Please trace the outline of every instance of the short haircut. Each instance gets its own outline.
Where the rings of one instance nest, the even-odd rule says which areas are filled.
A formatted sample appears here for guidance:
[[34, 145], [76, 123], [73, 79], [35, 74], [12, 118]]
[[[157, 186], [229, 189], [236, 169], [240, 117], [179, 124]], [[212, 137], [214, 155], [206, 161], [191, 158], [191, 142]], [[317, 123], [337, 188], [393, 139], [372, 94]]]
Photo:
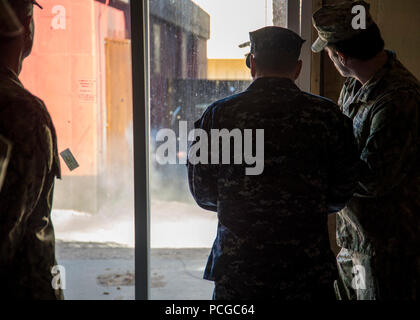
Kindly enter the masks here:
[[257, 70], [266, 72], [270, 72], [287, 73], [292, 72], [296, 68], [298, 61], [299, 57], [285, 53], [279, 53], [275, 54], [270, 52], [271, 53], [259, 53], [255, 55], [256, 66]]
[[366, 61], [371, 59], [378, 55], [384, 48], [385, 44], [380, 31], [377, 25], [373, 24], [374, 25], [369, 26], [365, 31], [350, 39], [328, 44], [328, 48], [329, 47], [348, 56], [359, 60]]

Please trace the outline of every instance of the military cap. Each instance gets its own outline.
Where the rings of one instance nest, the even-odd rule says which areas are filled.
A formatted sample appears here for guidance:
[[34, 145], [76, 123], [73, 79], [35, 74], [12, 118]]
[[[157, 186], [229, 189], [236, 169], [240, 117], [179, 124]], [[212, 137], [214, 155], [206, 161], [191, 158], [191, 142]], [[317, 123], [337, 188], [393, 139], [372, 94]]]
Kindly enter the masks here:
[[291, 57], [298, 59], [300, 55], [302, 45], [305, 41], [296, 33], [288, 29], [275, 26], [269, 26], [250, 32], [250, 42], [240, 45], [242, 47], [249, 45], [252, 47], [247, 57], [246, 62], [247, 67], [250, 68], [250, 54], [258, 55], [259, 54], [274, 54], [282, 55], [286, 54]]
[[356, 6], [363, 6], [366, 10], [366, 28], [374, 24], [374, 22], [369, 12], [370, 5], [364, 1], [356, 1], [352, 2], [348, 1], [332, 5], [328, 5], [324, 6], [314, 13], [313, 18], [313, 24], [318, 33], [318, 39], [312, 44], [312, 52], [320, 52], [329, 44], [337, 43], [338, 42], [351, 39], [364, 31], [366, 29], [358, 28], [354, 28], [353, 21], [357, 12], [352, 12]]

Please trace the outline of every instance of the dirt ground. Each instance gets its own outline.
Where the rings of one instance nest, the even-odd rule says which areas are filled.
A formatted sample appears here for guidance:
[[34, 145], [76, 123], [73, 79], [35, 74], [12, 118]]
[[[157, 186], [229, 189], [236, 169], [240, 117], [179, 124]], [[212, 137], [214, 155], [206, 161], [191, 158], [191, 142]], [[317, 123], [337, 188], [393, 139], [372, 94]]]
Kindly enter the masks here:
[[[110, 213], [101, 212], [95, 215], [68, 210], [53, 210], [53, 220], [57, 241], [57, 259], [59, 264], [65, 267], [66, 279], [65, 299], [104, 299], [108, 300], [119, 299], [134, 299], [134, 214], [127, 210]], [[203, 271], [217, 230], [217, 217], [215, 213], [203, 210], [191, 202], [153, 199], [151, 206], [151, 254], [150, 261], [151, 299], [166, 300], [211, 299], [214, 283], [202, 279]]]
[[[66, 299], [73, 300], [127, 300], [134, 299], [134, 249], [113, 243], [71, 242], [57, 241], [57, 262], [65, 268], [65, 287], [64, 294]], [[210, 248], [174, 249], [156, 248], [151, 250], [150, 273], [151, 287], [150, 298], [154, 300], [188, 300], [192, 299], [205, 300], [211, 299], [213, 288], [213, 283], [202, 279], [203, 271]]]

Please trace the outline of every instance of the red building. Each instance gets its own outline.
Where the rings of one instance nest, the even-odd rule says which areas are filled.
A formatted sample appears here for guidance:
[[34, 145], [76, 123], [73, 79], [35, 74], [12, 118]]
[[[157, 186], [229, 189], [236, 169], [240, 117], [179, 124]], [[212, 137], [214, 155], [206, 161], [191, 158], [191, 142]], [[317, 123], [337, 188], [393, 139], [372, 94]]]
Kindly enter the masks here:
[[[115, 196], [115, 189], [121, 190], [132, 173], [132, 142], [132, 106], [131, 58], [129, 11], [129, 0], [42, 0], [43, 10], [34, 8], [35, 30], [35, 41], [32, 55], [24, 63], [21, 80], [28, 89], [43, 100], [51, 114], [57, 130], [59, 153], [69, 147], [81, 167], [71, 172], [63, 162], [63, 181], [56, 184], [55, 207], [61, 209], [73, 209], [90, 212], [96, 212], [105, 199]], [[169, 106], [167, 102], [168, 80], [205, 78], [207, 70], [207, 42], [210, 30], [210, 16], [189, 0], [150, 0], [150, 26], [151, 108], [152, 128], [168, 127]]]

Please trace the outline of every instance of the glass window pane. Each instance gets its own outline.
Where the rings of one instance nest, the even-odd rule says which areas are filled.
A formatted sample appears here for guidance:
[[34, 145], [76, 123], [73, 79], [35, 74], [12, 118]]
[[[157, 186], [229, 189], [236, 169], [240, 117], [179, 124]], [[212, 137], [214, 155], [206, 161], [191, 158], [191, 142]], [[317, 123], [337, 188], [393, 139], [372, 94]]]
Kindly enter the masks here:
[[65, 267], [66, 287], [64, 294], [66, 299], [134, 299], [134, 230], [132, 146], [132, 99], [131, 76], [130, 11], [129, 0], [60, 0], [41, 0], [44, 10], [34, 7], [35, 41], [32, 54], [24, 63], [21, 78], [26, 87], [45, 102], [57, 129], [59, 153], [69, 148], [80, 166], [72, 172], [61, 158], [63, 180], [56, 182], [54, 198], [53, 217], [57, 242], [57, 259], [59, 264]]

